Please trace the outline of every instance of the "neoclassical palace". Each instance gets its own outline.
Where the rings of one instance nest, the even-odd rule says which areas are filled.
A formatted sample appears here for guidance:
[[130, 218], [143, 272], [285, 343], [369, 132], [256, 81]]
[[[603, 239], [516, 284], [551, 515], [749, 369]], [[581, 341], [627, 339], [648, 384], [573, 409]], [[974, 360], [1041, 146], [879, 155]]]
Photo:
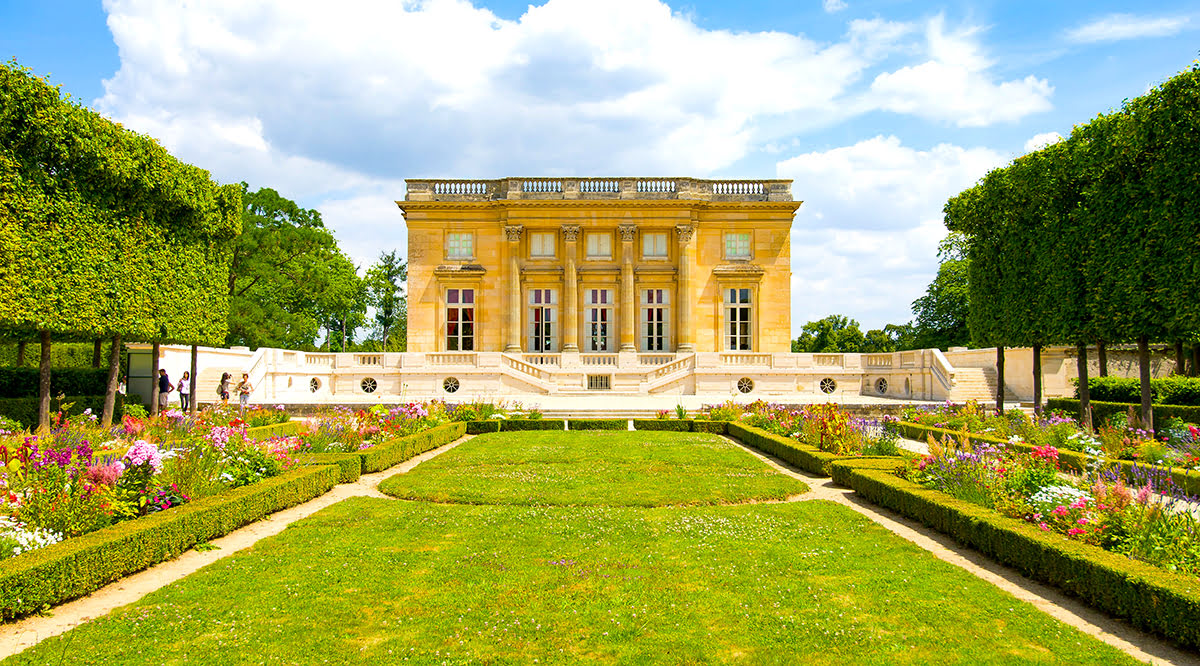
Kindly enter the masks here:
[[790, 228], [799, 202], [792, 199], [789, 180], [733, 182], [686, 179], [509, 179], [482, 181], [409, 180], [406, 200], [398, 203], [407, 220], [409, 244], [409, 350], [416, 352], [462, 351], [559, 354], [561, 362], [580, 364], [580, 354], [724, 352], [785, 352], [790, 350]]
[[[688, 178], [507, 178], [492, 180], [408, 180], [406, 198], [396, 202], [408, 225], [408, 351], [401, 353], [326, 353], [276, 349], [204, 349], [200, 355], [198, 396], [207, 398], [222, 372], [249, 372], [257, 402], [301, 404], [387, 404], [412, 399], [513, 399], [536, 403], [536, 396], [585, 397], [625, 394], [633, 405], [764, 397], [793, 403], [901, 399], [936, 400], [990, 399], [995, 393], [994, 350], [914, 350], [881, 354], [791, 353], [790, 229], [801, 202], [793, 198], [790, 180], [708, 180]], [[149, 346], [130, 345], [129, 380], [133, 391], [149, 388]], [[1043, 358], [1046, 392], [1069, 391], [1069, 365], [1048, 352]], [[159, 363], [175, 376], [186, 367], [187, 348], [163, 346]], [[1013, 349], [1011, 378], [1019, 378], [1023, 356]], [[1022, 398], [1026, 388], [1008, 384]]]

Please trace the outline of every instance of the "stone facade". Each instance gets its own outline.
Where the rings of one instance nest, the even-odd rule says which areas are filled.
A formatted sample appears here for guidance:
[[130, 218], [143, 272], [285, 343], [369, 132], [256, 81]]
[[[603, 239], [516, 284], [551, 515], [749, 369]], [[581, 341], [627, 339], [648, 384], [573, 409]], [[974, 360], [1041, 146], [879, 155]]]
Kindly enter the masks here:
[[788, 180], [720, 181], [689, 179], [507, 179], [484, 181], [409, 180], [406, 200], [397, 203], [407, 219], [409, 244], [408, 346], [414, 352], [460, 351], [559, 354], [634, 352], [682, 353], [732, 351], [782, 354], [790, 350], [790, 228], [800, 202], [792, 199]]

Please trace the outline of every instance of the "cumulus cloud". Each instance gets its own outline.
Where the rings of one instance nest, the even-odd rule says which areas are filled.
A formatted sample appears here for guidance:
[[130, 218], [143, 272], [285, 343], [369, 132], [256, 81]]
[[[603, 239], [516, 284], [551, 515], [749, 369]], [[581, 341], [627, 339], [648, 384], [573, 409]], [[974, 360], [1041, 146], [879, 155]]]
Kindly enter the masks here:
[[985, 55], [978, 39], [979, 27], [968, 27], [947, 31], [943, 17], [939, 15], [930, 21], [926, 29], [927, 61], [877, 75], [863, 104], [888, 111], [911, 114], [964, 127], [980, 127], [1002, 122], [1013, 122], [1033, 113], [1049, 110], [1053, 88], [1048, 81], [1031, 76], [1019, 80], [997, 81], [988, 73], [992, 63]]
[[846, 9], [848, 5], [844, 0], [823, 0], [823, 8], [826, 13], [834, 13]]
[[911, 319], [910, 303], [922, 294], [937, 270], [936, 245], [946, 234], [940, 209], [946, 200], [1007, 160], [1003, 154], [989, 149], [940, 144], [925, 151], [906, 146], [895, 136], [879, 136], [848, 146], [800, 155], [778, 163], [777, 177], [793, 179], [793, 196], [805, 201], [798, 212], [792, 234], [793, 293], [792, 316], [794, 334], [807, 322], [834, 313], [851, 315], [870, 329]]
[[1033, 152], [1059, 141], [1063, 140], [1063, 136], [1056, 132], [1038, 133], [1024, 143], [1024, 149], [1026, 153]]
[[1190, 18], [1185, 16], [1169, 17], [1150, 17], [1121, 13], [1115, 13], [1094, 20], [1067, 31], [1066, 38], [1074, 43], [1087, 43], [1108, 42], [1155, 37], [1164, 37], [1177, 34], [1190, 26]]

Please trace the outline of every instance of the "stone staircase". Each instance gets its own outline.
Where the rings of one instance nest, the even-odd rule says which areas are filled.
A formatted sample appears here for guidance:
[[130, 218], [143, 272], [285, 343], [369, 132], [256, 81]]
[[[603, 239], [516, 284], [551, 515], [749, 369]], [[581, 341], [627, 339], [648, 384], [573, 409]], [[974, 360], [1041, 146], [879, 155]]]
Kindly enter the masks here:
[[[997, 376], [994, 368], [983, 368], [957, 367], [955, 371], [954, 385], [950, 393], [949, 400], [956, 403], [961, 403], [973, 400], [983, 403], [994, 404], [996, 392]], [[1006, 387], [1004, 399], [1006, 403], [1019, 402], [1021, 398]]]

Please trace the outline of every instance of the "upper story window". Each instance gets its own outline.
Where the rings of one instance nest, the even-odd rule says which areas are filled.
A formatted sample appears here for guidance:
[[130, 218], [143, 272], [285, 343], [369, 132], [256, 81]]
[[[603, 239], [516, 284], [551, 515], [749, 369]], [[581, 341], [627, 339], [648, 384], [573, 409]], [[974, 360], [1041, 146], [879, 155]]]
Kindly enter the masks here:
[[751, 232], [729, 232], [724, 235], [724, 246], [725, 250], [724, 254], [726, 259], [751, 259]]
[[446, 234], [446, 259], [470, 259], [474, 257], [473, 248], [473, 234], [469, 233], [452, 232]]
[[588, 233], [586, 237], [586, 257], [595, 259], [612, 257], [612, 235], [609, 233]]
[[647, 232], [642, 234], [642, 252], [643, 258], [657, 258], [662, 259], [668, 257], [668, 234], [664, 232]]
[[529, 237], [530, 258], [552, 258], [556, 256], [556, 234], [553, 232], [532, 232]]

